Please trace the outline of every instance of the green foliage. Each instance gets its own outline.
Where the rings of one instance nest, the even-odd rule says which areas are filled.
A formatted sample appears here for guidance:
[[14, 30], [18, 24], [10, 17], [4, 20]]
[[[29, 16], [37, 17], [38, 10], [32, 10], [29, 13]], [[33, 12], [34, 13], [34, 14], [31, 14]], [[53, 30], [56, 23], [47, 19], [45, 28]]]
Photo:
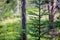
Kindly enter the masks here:
[[[39, 0], [26, 0], [32, 3], [37, 3]], [[40, 4], [46, 4], [46, 1], [45, 0], [42, 0], [40, 1], [41, 3]], [[51, 0], [48, 0], [48, 4]], [[38, 4], [39, 4], [39, 3]]]
[[28, 2], [35, 3], [37, 1], [35, 0], [27, 0]]
[[[14, 6], [13, 2], [8, 4], [6, 4], [6, 0], [1, 2], [0, 3], [0, 19], [3, 18], [7, 18], [5, 17], [9, 16], [14, 13]], [[14, 0], [12, 0], [12, 1], [13, 1]]]
[[[19, 20], [17, 20], [15, 19], [15, 21], [14, 22], [12, 22], [13, 20], [10, 20], [10, 22], [8, 21], [8, 23], [3, 23], [3, 20], [0, 26], [0, 38], [1, 38], [1, 40], [3, 39], [5, 39], [5, 40], [9, 40], [9, 39], [13, 40], [14, 39], [14, 40], [19, 40], [19, 39], [22, 39], [20, 38], [20, 32], [21, 32], [21, 29], [20, 29], [21, 27], [19, 27], [20, 26]], [[6, 22], [7, 22], [7, 21]], [[2, 23], [3, 23], [3, 24]]]
[[[16, 4], [16, 0], [10, 0], [10, 3], [9, 4], [5, 3], [5, 1], [0, 4], [0, 6], [1, 8], [0, 8], [1, 10], [0, 10], [0, 19], [3, 19], [3, 20], [0, 20], [0, 40], [21, 40], [21, 33], [22, 33], [22, 31], [26, 32], [27, 35], [27, 40], [37, 40], [39, 36], [41, 37], [41, 40], [46, 40], [46, 39], [50, 39], [50, 36], [43, 33], [47, 33], [50, 32], [50, 30], [40, 30], [41, 33], [41, 35], [38, 35], [39, 34], [39, 25], [40, 25], [41, 28], [48, 28], [48, 25], [49, 25], [49, 19], [48, 19], [49, 13], [48, 10], [46, 8], [40, 8], [42, 10], [40, 11], [40, 16], [42, 17], [40, 18], [40, 24], [39, 24], [39, 10], [38, 9], [39, 9], [38, 5], [40, 4], [40, 5], [46, 4], [45, 0], [41, 0], [41, 3], [35, 2], [39, 0], [26, 0], [30, 2], [33, 3], [33, 4], [36, 3], [36, 6], [32, 6], [30, 7], [30, 6], [27, 6], [27, 8], [26, 8], [26, 13], [27, 13], [27, 22], [26, 23], [27, 24], [27, 31], [24, 30], [22, 30], [22, 26], [21, 26], [22, 23], [21, 23], [21, 20], [20, 20], [22, 17], [21, 16], [14, 16], [14, 17], [12, 17], [14, 13], [15, 14], [15, 10], [14, 9]], [[54, 25], [56, 28], [60, 29], [60, 21], [56, 21], [54, 22]], [[60, 38], [59, 37], [57, 37], [57, 40], [59, 40]], [[59, 19], [59, 17], [56, 18]], [[20, 15], [22, 14], [20, 13]], [[47, 19], [45, 19], [47, 17]], [[50, 3], [50, 0], [49, 0]], [[12, 17], [12, 18], [11, 18]], [[45, 37], [46, 36], [46, 37]]]
[[[16, 12], [14, 11], [14, 5], [15, 5], [16, 0], [10, 0], [10, 3], [8, 4], [6, 3], [6, 0], [3, 1], [1, 0], [2, 2], [0, 2], [0, 40], [21, 40], [21, 35], [20, 34], [21, 34], [22, 29], [21, 29], [21, 22], [20, 22], [20, 17], [12, 17], [13, 15]], [[4, 19], [2, 20], [2, 19]], [[12, 18], [11, 17], [12, 17]]]
[[[28, 7], [27, 10], [27, 14], [29, 19], [27, 21], [27, 31], [28, 35], [31, 35], [31, 39], [35, 40], [37, 40], [39, 36], [38, 33], [39, 35], [39, 25], [42, 27], [48, 27], [49, 23], [49, 21], [47, 20], [41, 20], [40, 25], [39, 22], [39, 15], [38, 8], [34, 6], [32, 7]], [[40, 14], [42, 15], [40, 15], [42, 19], [42, 16], [48, 15], [48, 13], [47, 9], [43, 8], [41, 8], [41, 13]], [[45, 31], [46, 33], [46, 30]], [[33, 39], [33, 38], [34, 38], [35, 39]]]
[[[34, 7], [34, 6], [27, 9], [27, 14], [28, 14], [28, 17], [27, 17], [27, 32], [29, 36], [28, 38], [31, 40], [31, 39], [36, 40], [38, 39], [39, 35], [38, 35], [39, 33], [38, 32], [40, 31], [38, 29], [39, 28], [39, 25], [40, 25], [41, 28], [48, 28], [49, 25], [49, 17], [48, 16], [49, 16], [49, 12], [48, 12], [48, 9], [45, 8], [40, 8], [41, 11], [40, 11], [40, 16], [41, 16], [40, 24], [39, 24], [39, 12], [38, 12], [39, 10], [38, 11], [39, 7]], [[45, 35], [46, 33], [50, 32], [50, 30], [44, 30], [44, 29], [42, 29], [41, 33], [42, 35], [39, 36], [43, 36], [41, 37], [41, 40], [44, 40], [45, 39], [45, 40], [48, 39], [48, 40], [51, 39], [51, 37], [49, 37], [50, 35], [48, 36], [48, 35]], [[54, 26], [58, 27], [58, 26], [60, 26], [59, 24], [60, 22], [58, 22], [56, 21], [54, 22]], [[41, 2], [41, 5], [46, 4], [44, 2]], [[44, 19], [45, 17], [48, 17], [48, 19]], [[44, 37], [44, 34], [46, 37]], [[37, 3], [38, 6], [39, 4]], [[29, 37], [31, 37], [29, 38]], [[30, 39], [30, 38], [32, 38]], [[45, 38], [43, 39], [43, 38]], [[43, 0], [42, 0], [43, 1]], [[44, 17], [43, 16], [44, 16]], [[42, 19], [43, 19], [43, 20]], [[60, 28], [60, 27], [59, 27]]]

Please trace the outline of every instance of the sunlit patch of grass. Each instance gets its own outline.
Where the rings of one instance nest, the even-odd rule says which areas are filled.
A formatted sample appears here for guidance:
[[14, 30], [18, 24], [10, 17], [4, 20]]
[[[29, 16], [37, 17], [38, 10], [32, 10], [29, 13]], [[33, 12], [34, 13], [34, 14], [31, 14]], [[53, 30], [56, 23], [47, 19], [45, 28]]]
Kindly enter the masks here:
[[18, 21], [22, 19], [18, 18], [16, 18], [10, 19], [12, 18], [8, 18], [4, 20], [2, 20], [0, 24], [2, 25], [6, 25], [10, 23], [11, 24], [16, 23], [20, 22]]
[[40, 40], [47, 40], [44, 38], [40, 38]]
[[49, 20], [49, 19], [48, 15], [45, 15], [41, 17], [41, 20], [45, 21], [48, 20]]

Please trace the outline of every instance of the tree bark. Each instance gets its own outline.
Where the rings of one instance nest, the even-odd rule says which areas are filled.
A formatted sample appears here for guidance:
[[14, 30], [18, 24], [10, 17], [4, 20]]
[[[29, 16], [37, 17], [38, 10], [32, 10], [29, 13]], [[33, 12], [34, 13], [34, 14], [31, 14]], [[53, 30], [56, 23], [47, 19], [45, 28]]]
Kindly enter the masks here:
[[54, 0], [51, 0], [51, 13], [49, 15], [49, 22], [50, 20], [49, 25], [49, 29], [54, 29], [54, 23], [53, 25], [54, 19], [54, 12], [53, 14], [54, 8]]
[[[22, 0], [21, 3], [22, 1], [22, 28], [25, 32], [26, 30], [26, 0]], [[24, 32], [22, 32], [22, 40], [26, 40], [26, 33]]]

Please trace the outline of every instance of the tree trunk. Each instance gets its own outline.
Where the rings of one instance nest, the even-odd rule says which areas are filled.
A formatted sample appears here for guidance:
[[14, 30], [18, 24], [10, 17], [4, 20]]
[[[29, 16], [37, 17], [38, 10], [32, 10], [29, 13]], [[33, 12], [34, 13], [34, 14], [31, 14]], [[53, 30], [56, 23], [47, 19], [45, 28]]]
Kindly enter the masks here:
[[[26, 0], [22, 0], [21, 3], [22, 1], [22, 29], [25, 31], [26, 31]], [[22, 34], [22, 40], [26, 40], [26, 34], [24, 31]]]
[[49, 25], [49, 29], [54, 29], [54, 23], [53, 25], [54, 19], [54, 12], [53, 14], [54, 8], [54, 0], [51, 0], [51, 13], [49, 15], [49, 21], [50, 21]]

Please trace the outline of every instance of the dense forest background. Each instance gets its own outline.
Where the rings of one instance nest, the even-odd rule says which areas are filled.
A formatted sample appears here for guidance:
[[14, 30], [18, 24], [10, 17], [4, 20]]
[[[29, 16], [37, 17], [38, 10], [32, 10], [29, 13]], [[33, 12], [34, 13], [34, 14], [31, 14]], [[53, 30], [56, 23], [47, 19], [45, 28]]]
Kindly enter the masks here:
[[[56, 2], [56, 0], [5, 0], [0, 0], [0, 40], [60, 40], [60, 5], [59, 7], [58, 3], [53, 4], [55, 3], [53, 2]], [[60, 2], [59, 0], [57, 0], [58, 1]]]

